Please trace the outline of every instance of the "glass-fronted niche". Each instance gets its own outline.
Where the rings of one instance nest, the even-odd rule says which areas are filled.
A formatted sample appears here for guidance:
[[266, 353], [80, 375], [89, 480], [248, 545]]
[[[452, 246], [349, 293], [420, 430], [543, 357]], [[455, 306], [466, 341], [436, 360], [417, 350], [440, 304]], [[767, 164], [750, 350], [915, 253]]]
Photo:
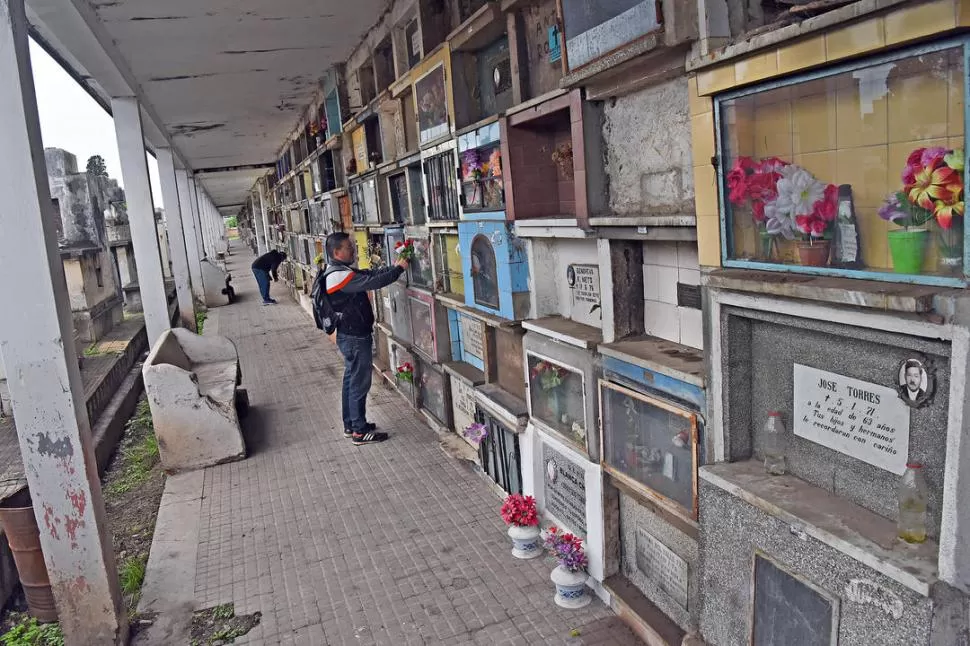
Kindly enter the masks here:
[[431, 241], [429, 236], [422, 236], [410, 238], [413, 244], [414, 252], [408, 268], [409, 282], [413, 286], [428, 290], [432, 290], [434, 281], [433, 274], [433, 255], [431, 251]]
[[939, 46], [913, 50], [724, 95], [715, 99], [718, 125], [722, 225], [725, 265], [941, 284], [962, 284], [964, 275], [965, 94], [964, 43], [951, 41]]
[[585, 450], [587, 445], [585, 419], [585, 387], [583, 374], [577, 370], [564, 366], [539, 355], [529, 352], [527, 356], [529, 375], [530, 415]]
[[504, 209], [505, 204], [500, 143], [497, 141], [489, 145], [467, 150], [461, 153], [460, 168], [462, 187], [462, 204], [465, 212], [495, 211]]
[[673, 513], [691, 520], [697, 519], [697, 498], [698, 420], [694, 412], [600, 379], [600, 403], [603, 449], [603, 465], [612, 475], [637, 490], [641, 490]]

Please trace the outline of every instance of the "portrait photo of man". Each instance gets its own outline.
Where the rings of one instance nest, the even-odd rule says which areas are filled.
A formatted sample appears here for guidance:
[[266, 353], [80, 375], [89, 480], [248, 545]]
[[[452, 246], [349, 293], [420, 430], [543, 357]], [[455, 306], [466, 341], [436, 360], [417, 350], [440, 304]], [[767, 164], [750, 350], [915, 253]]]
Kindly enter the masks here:
[[926, 403], [930, 391], [929, 377], [924, 363], [916, 359], [908, 359], [900, 365], [898, 380], [898, 390], [903, 401], [912, 407], [919, 407]]

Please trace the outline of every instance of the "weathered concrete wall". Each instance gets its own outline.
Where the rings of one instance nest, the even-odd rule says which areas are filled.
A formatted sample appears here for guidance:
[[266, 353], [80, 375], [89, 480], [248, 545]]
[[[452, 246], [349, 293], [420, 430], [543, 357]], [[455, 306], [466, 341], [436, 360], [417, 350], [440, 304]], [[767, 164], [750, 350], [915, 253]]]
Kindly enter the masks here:
[[609, 208], [616, 215], [649, 215], [694, 214], [694, 198], [687, 79], [680, 78], [608, 101], [604, 106], [603, 140], [605, 164], [609, 179]]
[[77, 161], [74, 155], [64, 150], [56, 148], [46, 148], [45, 154], [48, 170], [48, 179], [52, 198], [57, 200], [60, 210], [62, 239], [69, 244], [89, 244], [93, 246], [103, 245], [106, 241], [104, 211], [107, 207], [105, 180], [77, 170]]
[[535, 317], [559, 315], [569, 318], [571, 307], [571, 291], [566, 279], [567, 267], [571, 264], [587, 264], [599, 266], [599, 261], [596, 240], [546, 239], [539, 238], [530, 240], [529, 262], [531, 277], [530, 291], [533, 304]]

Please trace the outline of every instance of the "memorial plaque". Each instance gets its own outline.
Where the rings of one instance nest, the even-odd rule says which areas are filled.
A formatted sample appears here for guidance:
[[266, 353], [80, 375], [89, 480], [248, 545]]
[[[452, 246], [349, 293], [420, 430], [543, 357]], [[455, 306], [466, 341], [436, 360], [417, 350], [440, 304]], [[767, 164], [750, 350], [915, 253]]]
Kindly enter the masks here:
[[903, 474], [908, 460], [910, 411], [894, 389], [801, 365], [794, 364], [794, 434], [898, 475]]
[[484, 349], [484, 338], [485, 334], [484, 323], [473, 318], [465, 316], [461, 316], [459, 320], [461, 328], [461, 338], [464, 352], [473, 356], [484, 361], [485, 354]]
[[815, 646], [829, 646], [837, 643], [838, 625], [835, 600], [779, 567], [759, 554], [755, 557], [754, 576], [754, 591], [751, 646], [778, 646], [782, 645]]
[[470, 386], [460, 379], [454, 378], [451, 381], [451, 386], [455, 396], [455, 411], [468, 418], [468, 425], [475, 421], [475, 389]]
[[584, 536], [587, 530], [586, 519], [585, 473], [582, 467], [576, 464], [547, 444], [542, 444], [542, 455], [545, 510], [565, 525], [565, 529]]
[[598, 326], [601, 321], [601, 303], [599, 269], [597, 265], [568, 265], [566, 279], [571, 291], [571, 318], [578, 322]]
[[688, 607], [688, 567], [687, 562], [676, 554], [660, 541], [643, 528], [639, 526], [636, 537], [636, 564], [638, 569], [686, 611]]

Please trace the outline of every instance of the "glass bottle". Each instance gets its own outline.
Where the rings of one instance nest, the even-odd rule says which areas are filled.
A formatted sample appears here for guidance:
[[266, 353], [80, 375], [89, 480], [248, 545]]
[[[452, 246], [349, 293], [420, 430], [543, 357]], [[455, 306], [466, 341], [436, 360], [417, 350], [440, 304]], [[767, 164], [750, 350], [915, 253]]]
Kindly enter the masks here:
[[899, 538], [909, 543], [923, 543], [926, 539], [927, 488], [920, 463], [911, 462], [906, 464], [906, 470], [903, 476], [898, 489], [898, 509], [897, 532]]
[[764, 427], [764, 464], [766, 472], [772, 475], [782, 475], [786, 473], [786, 433], [784, 424], [781, 417], [781, 413], [777, 411], [770, 411]]

